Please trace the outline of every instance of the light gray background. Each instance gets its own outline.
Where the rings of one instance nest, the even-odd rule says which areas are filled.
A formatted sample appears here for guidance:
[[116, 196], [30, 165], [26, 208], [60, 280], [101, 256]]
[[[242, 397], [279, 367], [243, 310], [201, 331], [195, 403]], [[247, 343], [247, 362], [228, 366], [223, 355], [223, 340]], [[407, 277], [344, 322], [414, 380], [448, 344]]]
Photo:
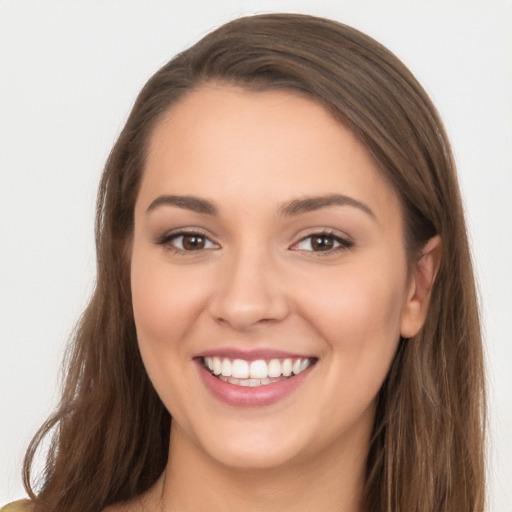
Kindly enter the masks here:
[[390, 48], [410, 67], [434, 99], [446, 123], [459, 168], [481, 294], [486, 344], [490, 407], [489, 476], [489, 512], [512, 512], [512, 223], [512, 2], [508, 0], [382, 1], [357, 0], [165, 1], [102, 1], [0, 0], [0, 429], [0, 504], [24, 496], [20, 475], [22, 455], [32, 435], [56, 403], [58, 369], [64, 345], [90, 292], [95, 268], [93, 241], [93, 215], [96, 185], [105, 159], [139, 89], [150, 75], [176, 53], [213, 28], [239, 15], [267, 11], [296, 11], [332, 17], [364, 31]]

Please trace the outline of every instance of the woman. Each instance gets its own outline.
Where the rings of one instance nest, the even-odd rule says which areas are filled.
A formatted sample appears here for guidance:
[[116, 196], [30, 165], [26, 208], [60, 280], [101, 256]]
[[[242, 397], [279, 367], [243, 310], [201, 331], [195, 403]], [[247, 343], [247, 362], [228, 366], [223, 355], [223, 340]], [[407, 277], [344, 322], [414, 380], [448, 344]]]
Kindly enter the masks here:
[[[160, 69], [144, 87], [109, 158], [100, 184], [96, 230], [98, 274], [95, 292], [77, 330], [61, 405], [39, 432], [26, 455], [25, 480], [36, 510], [263, 510], [426, 511], [483, 510], [483, 377], [481, 341], [473, 278], [457, 181], [449, 146], [436, 110], [408, 70], [380, 44], [349, 27], [313, 17], [275, 14], [239, 19], [218, 29]], [[38, 444], [56, 426], [43, 483], [36, 496], [30, 489], [30, 464]]]

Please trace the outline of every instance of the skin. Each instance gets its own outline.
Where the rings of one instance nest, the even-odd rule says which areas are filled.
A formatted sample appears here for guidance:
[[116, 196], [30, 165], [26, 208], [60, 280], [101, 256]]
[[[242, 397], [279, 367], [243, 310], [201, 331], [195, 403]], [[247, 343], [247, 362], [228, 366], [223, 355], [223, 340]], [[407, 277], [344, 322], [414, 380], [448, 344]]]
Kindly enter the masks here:
[[[390, 367], [400, 336], [410, 337], [417, 333], [425, 319], [430, 289], [440, 258], [440, 241], [436, 238], [429, 242], [420, 261], [411, 267], [407, 261], [399, 199], [363, 146], [319, 104], [290, 91], [251, 92], [238, 88], [211, 84], [194, 91], [168, 112], [151, 137], [147, 162], [136, 204], [131, 260], [131, 280], [134, 312], [141, 354], [151, 380], [173, 419], [168, 466], [164, 475], [142, 500], [123, 505], [123, 509], [200, 510], [208, 503], [208, 510], [317, 510], [358, 511], [365, 474], [365, 464], [374, 417], [375, 398]], [[224, 347], [271, 348], [317, 357], [318, 361], [298, 388], [276, 403], [262, 407], [233, 407], [214, 398], [202, 381], [194, 357], [203, 351]], [[334, 204], [308, 211], [283, 214], [283, 206], [297, 199], [338, 194], [355, 200], [344, 205]], [[217, 214], [193, 211], [187, 207], [154, 202], [163, 195], [192, 196], [214, 203]], [[203, 236], [204, 248], [185, 251], [182, 238], [168, 236], [183, 229]], [[318, 251], [308, 236], [325, 233], [333, 250]]]

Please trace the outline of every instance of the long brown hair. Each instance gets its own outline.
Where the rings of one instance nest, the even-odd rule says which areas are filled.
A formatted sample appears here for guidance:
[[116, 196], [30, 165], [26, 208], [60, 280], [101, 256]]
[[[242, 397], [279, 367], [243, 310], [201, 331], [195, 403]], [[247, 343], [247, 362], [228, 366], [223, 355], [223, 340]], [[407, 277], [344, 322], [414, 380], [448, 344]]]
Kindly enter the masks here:
[[[130, 296], [128, 246], [133, 227], [133, 211], [143, 170], [148, 139], [162, 116], [185, 95], [208, 81], [233, 84], [253, 90], [280, 88], [299, 91], [323, 105], [367, 147], [401, 199], [409, 260], [414, 263], [427, 239], [438, 233], [443, 241], [443, 256], [425, 325], [416, 338], [401, 340], [394, 362], [378, 396], [374, 432], [369, 450], [364, 498], [365, 509], [374, 512], [424, 512], [483, 511], [484, 500], [483, 443], [485, 402], [481, 338], [473, 273], [455, 167], [443, 125], [430, 99], [405, 66], [391, 52], [357, 30], [330, 20], [301, 15], [273, 14], [240, 18], [221, 27], [166, 64], [145, 85], [107, 162], [99, 189], [96, 220], [97, 274], [95, 292], [77, 327], [67, 360], [64, 390], [60, 406], [39, 431], [28, 449], [24, 468], [25, 484], [39, 511], [97, 512], [110, 504], [135, 497], [151, 487], [163, 470], [167, 460], [171, 419], [148, 380], [138, 349]], [[30, 467], [41, 439], [54, 434], [37, 498], [31, 489]]]

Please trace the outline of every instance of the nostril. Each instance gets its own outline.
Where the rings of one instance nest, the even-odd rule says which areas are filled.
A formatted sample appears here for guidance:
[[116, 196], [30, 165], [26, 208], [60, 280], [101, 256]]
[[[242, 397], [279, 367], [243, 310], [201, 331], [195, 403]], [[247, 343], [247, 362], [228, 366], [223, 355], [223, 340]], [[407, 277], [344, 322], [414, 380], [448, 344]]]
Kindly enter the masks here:
[[233, 265], [227, 266], [223, 269], [225, 273], [219, 276], [219, 284], [210, 300], [209, 309], [211, 317], [220, 325], [228, 325], [235, 330], [243, 330], [251, 328], [257, 325], [263, 325], [282, 320], [288, 315], [288, 307], [285, 290], [282, 286], [279, 277], [272, 268], [264, 268], [266, 264], [259, 259], [255, 262], [255, 255], [239, 255]]
[[216, 317], [215, 319], [216, 323], [222, 326], [229, 326], [237, 330], [244, 330], [249, 329], [255, 327], [259, 325], [267, 325], [281, 321], [277, 318], [263, 318], [253, 319], [246, 317], [242, 318], [238, 317], [236, 318], [232, 318]]

